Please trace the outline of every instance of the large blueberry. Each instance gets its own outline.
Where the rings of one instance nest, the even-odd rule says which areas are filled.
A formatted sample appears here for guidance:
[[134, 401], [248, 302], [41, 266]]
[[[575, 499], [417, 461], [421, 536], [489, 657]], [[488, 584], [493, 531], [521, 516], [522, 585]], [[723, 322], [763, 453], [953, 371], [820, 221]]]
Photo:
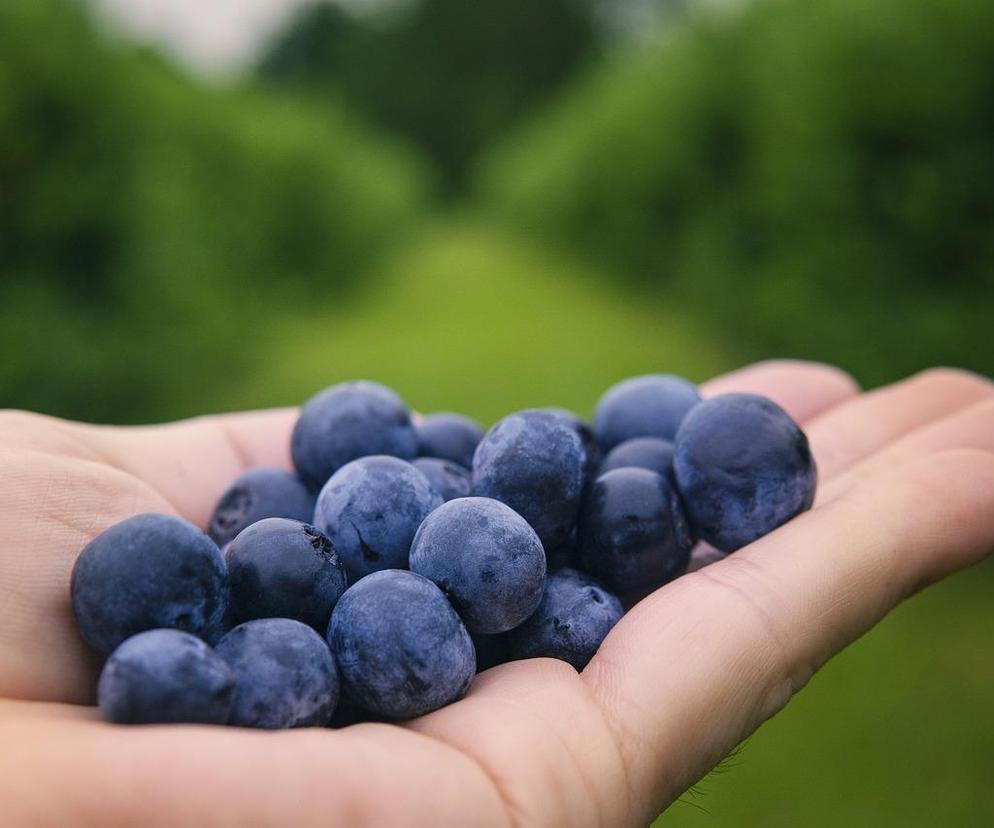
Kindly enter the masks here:
[[217, 644], [216, 653], [231, 667], [235, 677], [235, 690], [229, 724], [246, 727], [277, 729], [327, 725], [334, 711], [339, 697], [339, 679], [333, 658], [324, 638], [308, 626], [287, 618], [267, 618], [247, 622], [234, 628]]
[[510, 656], [515, 659], [542, 657], [556, 658], [570, 663], [575, 669], [582, 670], [593, 656], [608, 633], [623, 615], [623, 608], [619, 600], [586, 575], [570, 568], [549, 575], [541, 603], [535, 613], [523, 624], [507, 635], [507, 644]]
[[192, 635], [172, 629], [156, 629], [140, 633], [127, 639], [110, 656], [103, 668], [98, 685], [98, 704], [105, 720], [122, 724], [181, 723], [225, 724], [232, 706], [235, 678], [230, 668], [208, 645]]
[[413, 458], [417, 452], [417, 435], [407, 407], [397, 394], [384, 386], [367, 380], [337, 384], [318, 393], [303, 405], [291, 437], [291, 453], [295, 467], [302, 480], [314, 490], [320, 489], [335, 471], [354, 459], [370, 455], [390, 455], [406, 459]]
[[719, 550], [731, 552], [765, 535], [811, 506], [815, 494], [817, 471], [805, 434], [781, 408], [765, 397], [742, 393], [720, 395], [704, 402], [688, 415], [677, 434], [674, 463], [675, 478], [691, 521], [700, 536]]
[[656, 588], [683, 573], [687, 568], [692, 542], [685, 515], [677, 493], [668, 478], [646, 469], [627, 467], [608, 472], [597, 478], [587, 493], [581, 515], [579, 530], [579, 560], [582, 568], [619, 594], [638, 593]]
[[672, 441], [683, 418], [700, 400], [696, 385], [678, 376], [661, 374], [633, 377], [620, 382], [608, 389], [599, 400], [595, 410], [593, 430], [604, 451], [609, 451], [621, 442], [636, 437], [650, 436]]
[[535, 530], [546, 548], [552, 548], [567, 539], [574, 526], [583, 486], [583, 469], [585, 454], [579, 437], [573, 429], [563, 424], [557, 416], [546, 411], [528, 410], [509, 415], [490, 428], [477, 448], [473, 466], [473, 494], [500, 500], [524, 517]]
[[429, 580], [409, 571], [384, 570], [365, 577], [347, 590], [333, 612], [328, 632], [328, 639], [336, 660], [346, 695], [353, 703], [389, 719], [408, 719], [428, 713], [460, 698], [466, 691], [475, 672], [475, 650], [468, 632], [444, 594]]
[[174, 628], [200, 635], [220, 622], [226, 607], [228, 589], [224, 561], [216, 544], [201, 531], [180, 518], [163, 514], [145, 513], [126, 519], [110, 527], [93, 539], [81, 552], [72, 571], [71, 600], [77, 624], [84, 638], [99, 653], [107, 655], [124, 640], [137, 633], [156, 628]]
[[239, 475], [221, 496], [208, 523], [207, 533], [222, 549], [244, 528], [264, 518], [277, 517], [308, 521], [312, 519], [314, 507], [314, 496], [294, 473], [276, 468], [256, 468]]
[[410, 569], [436, 583], [451, 601], [470, 632], [492, 634], [506, 631], [520, 624], [535, 610], [542, 595], [546, 566], [544, 549], [534, 530], [522, 517], [500, 501], [479, 497], [469, 497], [450, 501], [429, 514], [418, 530], [410, 550]]
[[344, 563], [350, 582], [355, 582], [365, 575], [382, 569], [407, 568], [409, 551], [414, 535], [424, 518], [443, 502], [426, 477], [409, 463], [392, 457], [372, 456], [353, 461], [335, 473], [322, 490], [318, 498], [314, 521], [318, 528], [328, 536]]
[[324, 632], [334, 606], [346, 587], [345, 570], [329, 539], [313, 526], [300, 521], [281, 518], [267, 518], [253, 524], [242, 531], [227, 547], [224, 554], [228, 569], [230, 588], [229, 603], [234, 616], [240, 621], [274, 617], [291, 618]]
[[469, 496], [471, 489], [471, 476], [468, 469], [449, 460], [432, 457], [421, 457], [411, 461], [413, 466], [423, 473], [445, 502], [456, 498]]
[[603, 453], [591, 428], [579, 415], [567, 409], [552, 407], [540, 410], [547, 411], [555, 416], [565, 425], [575, 431], [580, 440], [585, 453], [584, 472], [585, 480], [589, 482], [595, 477], [603, 457]]
[[426, 415], [416, 427], [418, 439], [418, 455], [424, 457], [435, 457], [449, 460], [467, 468], [472, 464], [473, 453], [484, 432], [481, 426], [473, 420], [460, 414], [443, 412]]
[[630, 439], [618, 444], [604, 457], [599, 470], [600, 475], [618, 468], [631, 467], [645, 468], [666, 476], [672, 476], [673, 442], [653, 437], [640, 437]]

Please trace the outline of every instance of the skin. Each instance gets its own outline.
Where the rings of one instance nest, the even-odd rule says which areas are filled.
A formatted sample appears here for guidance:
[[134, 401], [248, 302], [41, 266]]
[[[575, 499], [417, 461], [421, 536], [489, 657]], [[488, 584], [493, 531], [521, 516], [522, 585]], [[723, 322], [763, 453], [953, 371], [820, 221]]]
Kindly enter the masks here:
[[68, 606], [68, 580], [73, 558], [86, 541], [106, 526], [136, 511], [174, 511], [203, 526], [217, 497], [236, 474], [253, 465], [288, 465], [287, 446], [293, 411], [202, 418], [172, 425], [123, 429], [79, 425], [14, 411], [0, 416], [0, 451], [4, 472], [0, 494], [0, 697], [0, 792], [6, 825], [463, 825], [469, 817], [478, 826], [644, 825], [799, 691], [819, 667], [913, 592], [983, 558], [994, 546], [994, 385], [977, 376], [942, 368], [863, 395], [846, 375], [825, 366], [782, 362], [757, 365], [708, 383], [703, 392], [747, 391], [769, 395], [806, 426], [823, 480], [814, 509], [736, 554], [668, 584], [636, 605], [612, 631], [582, 675], [563, 663], [540, 659], [502, 665], [479, 675], [466, 699], [406, 725], [360, 724], [345, 729], [264, 733], [200, 726], [116, 727], [100, 723], [91, 707], [97, 666], [73, 628]]

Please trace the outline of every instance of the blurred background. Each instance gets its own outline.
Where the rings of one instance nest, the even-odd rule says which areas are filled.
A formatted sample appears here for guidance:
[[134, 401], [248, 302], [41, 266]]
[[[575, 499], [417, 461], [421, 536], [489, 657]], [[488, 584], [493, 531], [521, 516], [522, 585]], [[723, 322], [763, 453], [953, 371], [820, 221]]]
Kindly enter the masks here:
[[[626, 374], [663, 370], [699, 379], [765, 356], [785, 355], [838, 362], [869, 387], [939, 362], [994, 374], [994, 4], [986, 0], [355, 0], [333, 3], [298, 0], [5, 0], [0, 6], [0, 405], [113, 423], [165, 420], [210, 411], [296, 403], [331, 381], [366, 376], [393, 385], [420, 410], [456, 409], [488, 422], [517, 407], [560, 404], [588, 415], [601, 390]], [[987, 565], [917, 597], [826, 668], [790, 706], [660, 820], [674, 826], [994, 825], [990, 775], [994, 762], [994, 566]]]

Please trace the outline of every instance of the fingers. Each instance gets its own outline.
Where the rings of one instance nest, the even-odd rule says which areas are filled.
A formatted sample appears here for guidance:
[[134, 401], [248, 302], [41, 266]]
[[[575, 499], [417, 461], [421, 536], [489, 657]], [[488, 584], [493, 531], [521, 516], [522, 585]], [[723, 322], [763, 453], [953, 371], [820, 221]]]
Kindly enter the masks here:
[[900, 438], [828, 480], [819, 488], [816, 503], [826, 503], [841, 495], [857, 483], [889, 469], [898, 467], [919, 457], [943, 450], [958, 448], [978, 448], [994, 453], [994, 385], [987, 399], [969, 406]]
[[290, 434], [297, 415], [295, 408], [206, 416], [164, 425], [119, 428], [102, 426], [79, 426], [81, 436], [107, 462], [143, 480], [163, 495], [183, 517], [199, 526], [205, 526], [219, 496], [237, 475], [250, 468], [260, 466], [291, 467], [289, 450]]
[[953, 369], [931, 369], [905, 380], [873, 391], [839, 405], [818, 417], [805, 427], [817, 461], [820, 481], [826, 481], [900, 437], [977, 402], [994, 398], [994, 384], [978, 375]]
[[315, 729], [277, 733], [191, 726], [153, 727], [112, 727], [101, 723], [19, 714], [0, 705], [0, 799], [4, 806], [4, 824], [96, 826], [115, 825], [169, 826], [193, 824], [326, 826], [331, 825], [455, 825], [506, 826], [509, 820], [491, 781], [472, 761], [441, 743], [391, 725], [362, 725], [339, 731]]
[[705, 383], [702, 387], [702, 394], [706, 398], [725, 393], [740, 392], [759, 394], [774, 400], [798, 422], [803, 423], [815, 416], [855, 396], [859, 391], [858, 385], [852, 377], [836, 367], [824, 364], [794, 360], [774, 360], [759, 363], [740, 369]]
[[994, 547], [994, 454], [980, 448], [938, 450], [864, 480], [839, 498], [802, 516], [749, 547], [701, 571], [671, 583], [638, 605], [610, 634], [584, 676], [612, 722], [629, 767], [637, 770], [636, 789], [662, 807], [700, 777], [736, 744], [783, 705], [829, 657], [867, 629], [909, 593], [981, 558]]

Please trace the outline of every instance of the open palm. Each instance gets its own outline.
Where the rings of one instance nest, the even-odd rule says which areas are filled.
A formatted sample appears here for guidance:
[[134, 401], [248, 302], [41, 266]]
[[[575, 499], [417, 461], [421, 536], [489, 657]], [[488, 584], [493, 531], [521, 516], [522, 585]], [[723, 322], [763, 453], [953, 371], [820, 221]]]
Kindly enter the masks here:
[[199, 726], [117, 727], [101, 723], [92, 704], [98, 665], [74, 630], [68, 600], [69, 573], [78, 550], [104, 527], [138, 511], [174, 512], [202, 526], [217, 496], [237, 473], [256, 465], [286, 465], [293, 410], [210, 417], [164, 426], [121, 428], [87, 426], [16, 412], [0, 413], [0, 746], [0, 795], [6, 824], [279, 825], [640, 825], [648, 822], [788, 700], [824, 662], [915, 590], [978, 560], [994, 547], [994, 384], [950, 369], [933, 371], [861, 396], [846, 375], [821, 365], [767, 362], [710, 382], [704, 394], [740, 389], [768, 395], [785, 407], [807, 429], [821, 474], [816, 508], [732, 556], [669, 584], [640, 602], [614, 629], [582, 675], [560, 662], [543, 659], [505, 664], [479, 675], [466, 699], [413, 722], [271, 733]]

